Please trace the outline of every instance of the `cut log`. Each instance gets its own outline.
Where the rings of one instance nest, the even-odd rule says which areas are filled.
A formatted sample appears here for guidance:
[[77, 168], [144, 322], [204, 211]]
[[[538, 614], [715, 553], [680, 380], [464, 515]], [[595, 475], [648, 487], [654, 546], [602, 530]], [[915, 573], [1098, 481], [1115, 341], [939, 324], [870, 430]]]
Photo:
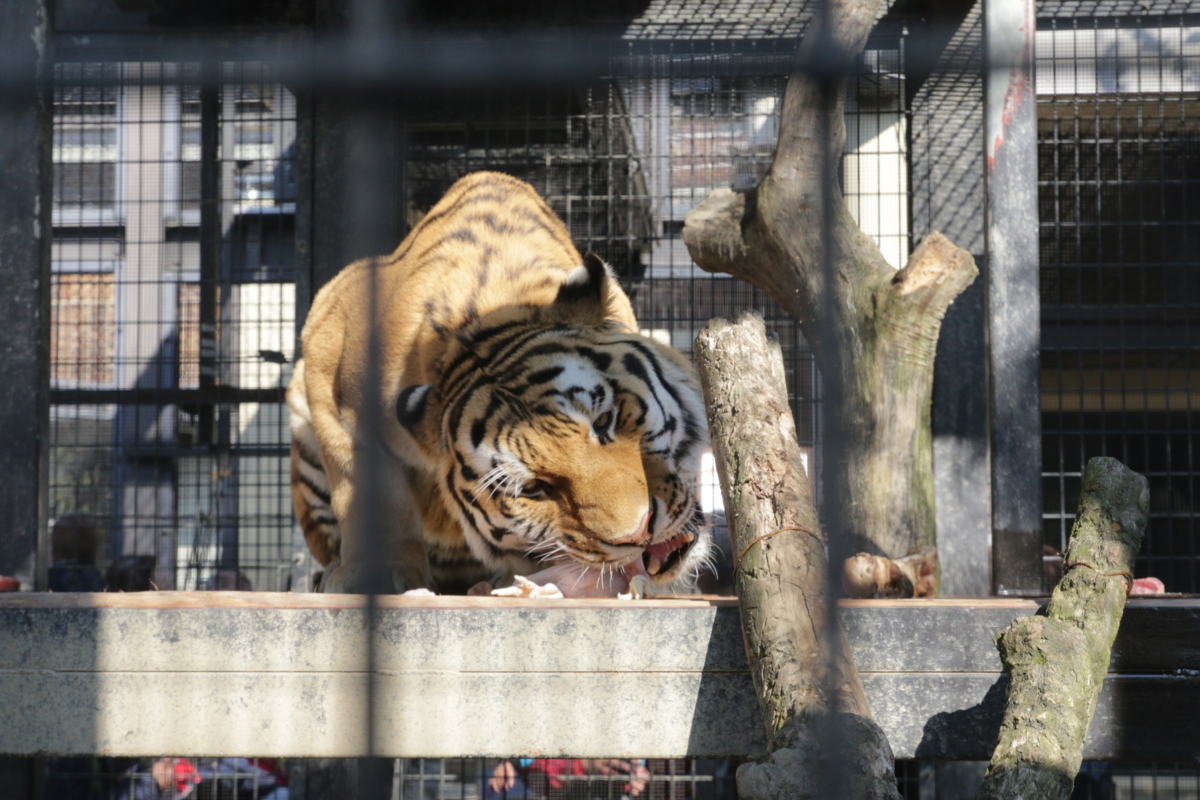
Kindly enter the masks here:
[[[891, 751], [881, 730], [872, 721], [860, 680], [831, 602], [824, 542], [801, 459], [785, 384], [782, 354], [777, 342], [769, 342], [761, 316], [746, 313], [735, 324], [715, 319], [698, 336], [695, 350], [735, 558], [735, 581], [742, 617], [743, 636], [767, 734], [770, 758], [764, 763], [744, 766], [738, 770], [739, 796], [754, 800], [781, 797], [898, 798]], [[822, 768], [848, 782], [834, 795], [821, 793]]]
[[1043, 616], [1026, 617], [1015, 622], [997, 636], [997, 644], [1009, 683], [1000, 737], [977, 800], [1009, 800], [1022, 797], [1068, 800], [1082, 760], [1083, 746], [1109, 662], [1112, 648], [1131, 585], [1133, 563], [1139, 550], [1148, 516], [1148, 481], [1112, 458], [1093, 458], [1086, 466], [1077, 516], [1063, 565], [1064, 574]]

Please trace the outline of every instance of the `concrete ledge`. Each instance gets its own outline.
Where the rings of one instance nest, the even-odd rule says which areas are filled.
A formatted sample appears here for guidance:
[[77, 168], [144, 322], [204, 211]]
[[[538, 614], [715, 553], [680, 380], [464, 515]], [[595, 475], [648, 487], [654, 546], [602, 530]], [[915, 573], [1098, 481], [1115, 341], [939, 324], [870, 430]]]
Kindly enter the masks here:
[[[0, 728], [0, 754], [355, 756], [367, 753], [369, 617], [364, 597], [254, 593], [148, 593], [133, 595], [11, 595], [0, 597], [0, 701], [9, 721]], [[736, 601], [721, 599], [665, 599], [628, 604], [615, 601], [530, 601], [465, 598], [414, 599], [381, 597], [376, 620], [376, 754], [406, 757], [541, 755], [672, 757], [749, 756], [763, 751], [763, 734], [741, 640]], [[1037, 603], [1019, 600], [853, 601], [843, 603], [842, 616], [875, 715], [899, 758], [984, 759], [991, 755], [1004, 689], [992, 635], [1016, 617], [1036, 612]], [[1190, 722], [1200, 716], [1200, 602], [1186, 599], [1131, 600], [1085, 754], [1090, 759], [1174, 760], [1200, 756], [1200, 734]]]

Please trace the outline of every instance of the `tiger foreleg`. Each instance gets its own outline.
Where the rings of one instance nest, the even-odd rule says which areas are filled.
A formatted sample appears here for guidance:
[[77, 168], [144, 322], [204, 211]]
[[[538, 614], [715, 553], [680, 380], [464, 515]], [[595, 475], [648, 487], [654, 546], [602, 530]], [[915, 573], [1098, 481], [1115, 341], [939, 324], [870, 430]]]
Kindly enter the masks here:
[[[320, 590], [325, 593], [358, 594], [378, 593], [383, 594], [411, 594], [417, 591], [427, 592], [432, 581], [426, 577], [422, 577], [418, 571], [406, 569], [400, 564], [385, 565], [363, 563], [364, 562], [338, 562], [329, 569], [322, 580]], [[427, 586], [418, 585], [422, 581], [426, 582]]]
[[435, 589], [418, 508], [407, 480], [399, 470], [386, 470], [385, 490], [373, 509], [364, 509], [354, 496], [354, 481], [348, 476], [331, 474], [333, 481], [332, 504], [340, 522], [342, 537], [340, 559], [327, 573], [322, 582], [322, 591], [332, 593], [365, 594], [369, 593], [400, 594], [416, 589]]

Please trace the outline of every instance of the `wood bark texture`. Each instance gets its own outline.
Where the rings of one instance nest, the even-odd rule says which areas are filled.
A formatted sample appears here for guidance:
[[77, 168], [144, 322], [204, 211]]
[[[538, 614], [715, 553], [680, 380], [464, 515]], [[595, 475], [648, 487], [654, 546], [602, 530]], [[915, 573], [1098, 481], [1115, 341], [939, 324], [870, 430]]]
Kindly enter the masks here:
[[1053, 594], [1045, 615], [1019, 619], [996, 637], [1009, 684], [1000, 736], [977, 800], [1012, 800], [1016, 798], [1068, 799], [1081, 762], [1083, 748], [1132, 581], [1133, 563], [1139, 551], [1148, 516], [1147, 480], [1112, 458], [1093, 458], [1085, 469], [1077, 517], [1064, 560], [1064, 576]]
[[[735, 578], [748, 660], [757, 690], [771, 753], [768, 763], [743, 767], [738, 774], [739, 794], [746, 799], [818, 797], [820, 765], [825, 762], [849, 780], [844, 798], [897, 798], [891, 748], [872, 719], [845, 637], [833, 612], [823, 538], [803, 467], [786, 389], [782, 354], [777, 342], [768, 340], [762, 317], [746, 313], [735, 324], [715, 319], [698, 335], [695, 350], [735, 558]], [[836, 753], [822, 751], [831, 724], [838, 724]]]
[[775, 160], [763, 182], [748, 193], [719, 188], [686, 217], [683, 238], [694, 261], [706, 271], [731, 274], [765, 290], [799, 323], [829, 388], [837, 388], [839, 417], [826, 420], [840, 433], [838, 458], [825, 461], [825, 484], [830, 490], [830, 506], [840, 513], [832, 532], [848, 554], [860, 551], [896, 558], [934, 541], [934, 493], [930, 415], [934, 358], [941, 321], [949, 305], [978, 274], [972, 256], [937, 233], [930, 234], [899, 271], [887, 263], [876, 244], [858, 226], [838, 191], [825, 191], [838, 185], [837, 170], [845, 140], [843, 109], [846, 78], [828, 82], [824, 75], [849, 75], [881, 8], [881, 0], [829, 0], [806, 34], [785, 91]]

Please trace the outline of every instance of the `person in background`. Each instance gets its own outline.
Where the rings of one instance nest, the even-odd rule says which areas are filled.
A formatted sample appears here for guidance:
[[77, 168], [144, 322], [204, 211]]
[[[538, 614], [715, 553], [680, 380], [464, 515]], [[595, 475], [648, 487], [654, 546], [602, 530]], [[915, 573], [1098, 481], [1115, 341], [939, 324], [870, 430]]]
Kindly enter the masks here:
[[[651, 775], [643, 759], [534, 759], [522, 758], [515, 764], [510, 760], [501, 761], [493, 770], [485, 785], [484, 800], [522, 800], [530, 796], [543, 797], [553, 800], [569, 800], [573, 798], [636, 798], [646, 790]], [[589, 776], [602, 776], [598, 779], [588, 780]]]
[[156, 563], [155, 555], [127, 555], [116, 558], [110, 565], [106, 575], [108, 591], [117, 592], [136, 592], [151, 591], [157, 589], [152, 580]]
[[152, 764], [148, 772], [140, 769], [136, 765], [128, 770], [120, 779], [115, 791], [115, 800], [183, 800], [192, 796], [203, 778], [192, 761], [185, 758], [157, 758]]
[[241, 570], [227, 569], [221, 569], [212, 577], [205, 581], [202, 587], [203, 591], [253, 591], [252, 585], [248, 577]]
[[51, 565], [48, 571], [48, 590], [56, 592], [100, 592], [105, 590], [105, 580], [95, 563], [100, 539], [97, 522], [90, 514], [72, 513], [58, 517], [51, 530]]

